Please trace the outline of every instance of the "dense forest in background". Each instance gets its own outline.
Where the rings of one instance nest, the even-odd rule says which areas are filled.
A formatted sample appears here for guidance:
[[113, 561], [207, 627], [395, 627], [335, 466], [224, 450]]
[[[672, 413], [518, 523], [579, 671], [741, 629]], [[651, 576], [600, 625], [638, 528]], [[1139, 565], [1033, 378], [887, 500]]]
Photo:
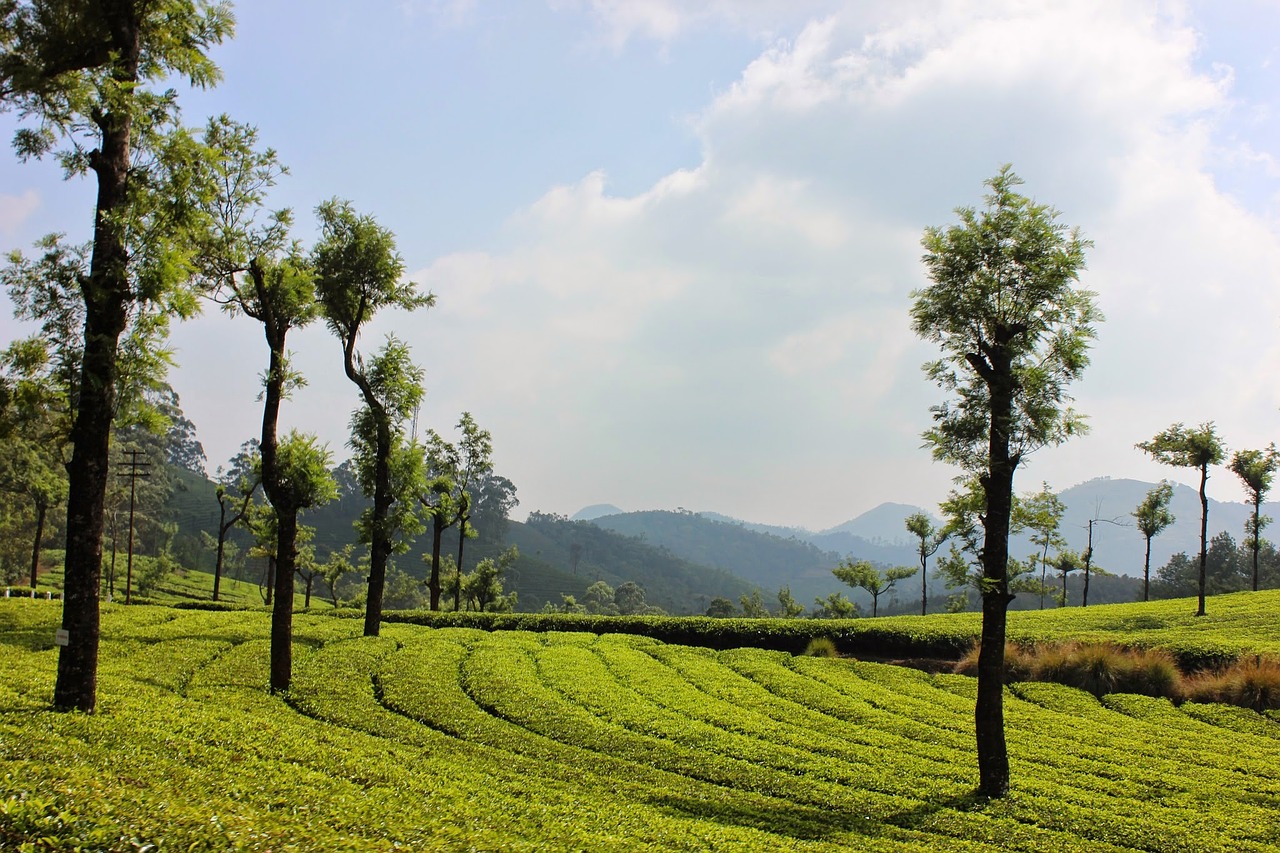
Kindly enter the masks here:
[[[601, 581], [612, 591], [629, 582], [643, 589], [645, 605], [673, 614], [703, 614], [717, 598], [738, 609], [755, 593], [768, 611], [779, 611], [777, 592], [784, 588], [810, 612], [825, 597], [841, 593], [869, 614], [870, 595], [837, 581], [831, 570], [844, 558], [867, 560], [880, 567], [911, 566], [917, 558], [903, 521], [916, 507], [885, 503], [837, 527], [819, 531], [744, 522], [721, 515], [683, 510], [627, 512], [606, 505], [575, 519], [533, 511], [523, 523], [502, 515], [476, 518], [465, 546], [464, 572], [484, 560], [496, 560], [513, 545], [519, 554], [503, 568], [501, 583], [519, 611], [534, 611], [592, 600], [587, 591]], [[151, 396], [168, 427], [157, 434], [138, 426], [118, 431], [113, 458], [116, 470], [108, 500], [106, 549], [105, 584], [121, 580], [128, 541], [129, 457], [141, 462], [145, 475], [135, 480], [134, 553], [165, 560], [144, 565], [213, 572], [219, 519], [217, 467], [212, 477], [193, 424], [184, 417], [177, 395], [165, 386]], [[1090, 578], [1089, 604], [1139, 600], [1142, 539], [1121, 508], [1140, 499], [1151, 484], [1104, 478], [1064, 489], [1063, 535], [1078, 548], [1089, 516], [1110, 519], [1095, 530], [1096, 573]], [[302, 522], [314, 531], [307, 545], [315, 564], [348, 550], [355, 570], [336, 580], [338, 601], [359, 603], [363, 585], [356, 522], [369, 505], [348, 462], [333, 469], [339, 498], [304, 514]], [[1182, 520], [1157, 539], [1153, 570], [1156, 597], [1186, 596], [1195, 592], [1196, 492], [1182, 485], [1174, 490], [1173, 508]], [[1207, 576], [1213, 593], [1247, 588], [1251, 561], [1242, 533], [1248, 505], [1213, 502]], [[0, 492], [0, 571], [6, 584], [19, 586], [28, 580], [35, 523], [31, 502], [17, 489]], [[388, 608], [424, 607], [432, 530], [407, 537], [404, 552], [393, 557], [387, 592]], [[265, 599], [268, 565], [249, 531], [238, 525], [228, 535], [223, 575], [259, 585]], [[930, 572], [929, 611], [978, 607], [977, 593], [948, 588]], [[919, 574], [903, 581], [879, 602], [880, 614], [919, 612]], [[1280, 587], [1280, 553], [1264, 539], [1260, 556], [1262, 587]], [[59, 557], [62, 518], [55, 506], [47, 515], [41, 543]], [[1081, 603], [1084, 579], [1075, 571], [1066, 578], [1067, 605]], [[458, 546], [457, 530], [449, 529], [441, 539], [447, 567]], [[1010, 605], [1015, 609], [1039, 609], [1042, 597], [1024, 592]], [[317, 576], [313, 588], [318, 599], [331, 600], [334, 592]], [[140, 570], [137, 593], [145, 596], [154, 578]], [[1012, 539], [1013, 554], [1032, 549], [1024, 534]], [[1060, 595], [1060, 576], [1050, 573], [1049, 582]], [[1053, 595], [1047, 595], [1043, 607], [1059, 606]]]

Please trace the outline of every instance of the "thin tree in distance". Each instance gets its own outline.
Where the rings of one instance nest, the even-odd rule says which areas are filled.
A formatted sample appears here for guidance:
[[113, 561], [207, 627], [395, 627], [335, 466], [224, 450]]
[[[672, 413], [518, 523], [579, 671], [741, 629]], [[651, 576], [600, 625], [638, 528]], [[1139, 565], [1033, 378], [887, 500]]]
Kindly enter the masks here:
[[1010, 600], [1008, 546], [1015, 472], [1025, 456], [1039, 447], [1056, 445], [1085, 430], [1084, 419], [1069, 407], [1068, 385], [1083, 374], [1096, 323], [1102, 319], [1091, 292], [1076, 285], [1088, 242], [1058, 222], [1058, 211], [1014, 191], [1021, 182], [1008, 165], [989, 181], [985, 209], [958, 208], [959, 225], [924, 230], [924, 261], [931, 284], [912, 293], [912, 327], [918, 336], [941, 346], [943, 357], [925, 366], [928, 377], [956, 399], [932, 407], [934, 426], [923, 434], [936, 459], [956, 464], [981, 483], [984, 503], [981, 594], [983, 611], [975, 719], [980, 794], [1001, 797], [1009, 790], [1009, 765], [1004, 733], [1003, 690], [1007, 610]]
[[1151, 543], [1153, 538], [1173, 524], [1176, 519], [1169, 507], [1173, 494], [1173, 485], [1166, 480], [1162, 481], [1150, 490], [1132, 514], [1139, 530], [1143, 534], [1145, 541], [1145, 549], [1143, 583], [1143, 601], [1149, 601]]
[[873, 597], [873, 617], [878, 616], [878, 600], [880, 596], [892, 590], [898, 581], [909, 577], [919, 570], [914, 567], [896, 567], [881, 571], [866, 560], [853, 560], [846, 557], [832, 572], [837, 578], [850, 586], [862, 588]]
[[950, 533], [945, 527], [941, 529], [936, 528], [932, 520], [926, 513], [918, 512], [912, 514], [905, 519], [905, 528], [917, 538], [917, 555], [920, 561], [921, 591], [921, 615], [927, 615], [928, 588], [927, 579], [927, 569], [928, 559], [936, 553], [941, 546], [949, 537]]
[[1200, 473], [1199, 493], [1201, 505], [1198, 599], [1197, 616], [1204, 616], [1206, 611], [1207, 561], [1208, 539], [1207, 535], [1208, 499], [1206, 490], [1209, 466], [1221, 464], [1225, 457], [1226, 450], [1211, 421], [1194, 428], [1188, 428], [1178, 422], [1145, 442], [1138, 443], [1136, 447], [1150, 454], [1156, 461], [1172, 466], [1198, 469]]
[[1043, 610], [1047, 589], [1047, 580], [1048, 556], [1050, 548], [1060, 549], [1066, 545], [1066, 541], [1059, 532], [1060, 523], [1065, 511], [1065, 506], [1059, 497], [1052, 491], [1047, 483], [1042, 483], [1042, 489], [1038, 492], [1023, 498], [1020, 503], [1021, 527], [1032, 532], [1030, 540], [1038, 549], [1038, 559], [1041, 569], [1039, 591], [1039, 607]]
[[1243, 450], [1235, 452], [1228, 467], [1241, 480], [1252, 508], [1252, 515], [1246, 522], [1246, 543], [1252, 552], [1252, 590], [1256, 592], [1259, 588], [1259, 555], [1262, 531], [1273, 519], [1261, 514], [1261, 505], [1271, 488], [1280, 459], [1275, 444], [1271, 443], [1265, 450]]

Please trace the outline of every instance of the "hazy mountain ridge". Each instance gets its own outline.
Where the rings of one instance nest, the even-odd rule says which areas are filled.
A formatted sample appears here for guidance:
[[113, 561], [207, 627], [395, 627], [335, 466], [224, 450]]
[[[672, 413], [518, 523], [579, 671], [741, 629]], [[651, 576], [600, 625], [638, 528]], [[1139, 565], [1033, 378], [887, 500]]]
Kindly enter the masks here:
[[[725, 569], [771, 590], [785, 583], [808, 590], [820, 586], [831, 591], [846, 589], [830, 576], [830, 571], [844, 555], [886, 565], [917, 565], [914, 539], [905, 529], [905, 517], [920, 511], [937, 519], [936, 512], [910, 505], [886, 502], [839, 525], [819, 531], [796, 527], [748, 522], [715, 512], [633, 512], [598, 517], [594, 523], [644, 538], [688, 560]], [[1142, 574], [1145, 541], [1130, 515], [1156, 483], [1103, 477], [1077, 484], [1058, 493], [1066, 508], [1060, 529], [1071, 550], [1083, 551], [1088, 543], [1088, 521], [1096, 518], [1093, 534], [1094, 562], [1109, 571], [1136, 577]], [[1199, 547], [1200, 504], [1197, 489], [1176, 482], [1171, 506], [1176, 522], [1152, 541], [1152, 573], [1178, 552], [1195, 553]], [[1225, 530], [1239, 543], [1252, 508], [1248, 504], [1210, 500], [1208, 534], [1210, 538]], [[763, 552], [780, 547], [774, 540], [812, 546], [816, 552], [795, 549], [790, 567], [773, 561], [773, 570], [763, 570], [736, 556], [752, 543]], [[736, 529], [743, 534], [728, 550], [717, 552], [711, 543], [725, 538], [723, 532], [712, 524]], [[1025, 534], [1012, 536], [1010, 550], [1014, 556], [1029, 556], [1035, 549]], [[1263, 504], [1265, 515], [1280, 517], [1280, 501]], [[825, 579], [818, 585], [818, 563], [825, 561]], [[701, 529], [708, 538], [700, 542], [692, 533]], [[683, 520], [676, 527], [666, 515]]]

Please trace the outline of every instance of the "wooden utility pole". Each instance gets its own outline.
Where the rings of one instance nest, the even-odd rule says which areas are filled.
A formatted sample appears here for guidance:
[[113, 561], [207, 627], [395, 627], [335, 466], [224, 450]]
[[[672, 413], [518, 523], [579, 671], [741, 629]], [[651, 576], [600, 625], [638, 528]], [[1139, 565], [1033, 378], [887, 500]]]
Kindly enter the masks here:
[[134, 520], [136, 496], [136, 483], [139, 478], [147, 478], [151, 474], [144, 469], [151, 467], [151, 462], [142, 462], [137, 458], [144, 452], [136, 449], [123, 452], [131, 458], [117, 465], [125, 470], [119, 476], [128, 477], [130, 484], [130, 494], [127, 569], [125, 597], [125, 605], [131, 604], [131, 590], [134, 536]]

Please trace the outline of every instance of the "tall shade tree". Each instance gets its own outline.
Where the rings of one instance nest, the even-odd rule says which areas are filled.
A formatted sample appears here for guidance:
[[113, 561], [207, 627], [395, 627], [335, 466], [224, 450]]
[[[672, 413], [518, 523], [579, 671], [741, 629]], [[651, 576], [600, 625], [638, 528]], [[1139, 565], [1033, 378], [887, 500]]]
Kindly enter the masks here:
[[893, 589], [898, 581], [909, 577], [919, 571], [914, 567], [896, 567], [880, 571], [870, 561], [846, 558], [833, 570], [833, 574], [841, 581], [851, 586], [862, 588], [873, 597], [873, 617], [878, 615], [878, 598]]
[[1266, 450], [1242, 450], [1234, 453], [1228, 467], [1241, 480], [1252, 508], [1251, 518], [1246, 522], [1246, 544], [1252, 551], [1252, 590], [1256, 592], [1259, 587], [1259, 554], [1261, 543], [1261, 532], [1272, 519], [1261, 514], [1261, 505], [1271, 488], [1280, 458], [1273, 442]]
[[243, 314], [261, 323], [268, 352], [268, 366], [263, 376], [263, 410], [259, 443], [261, 484], [274, 516], [274, 524], [263, 528], [274, 533], [267, 598], [273, 609], [271, 684], [273, 690], [287, 689], [291, 668], [291, 636], [278, 636], [277, 631], [291, 630], [293, 597], [283, 600], [274, 594], [285, 581], [292, 586], [297, 549], [297, 516], [312, 498], [294, 485], [280, 458], [279, 417], [282, 403], [305, 379], [290, 368], [286, 339], [290, 331], [306, 326], [319, 315], [313, 272], [297, 246], [287, 238], [292, 216], [287, 209], [263, 213], [264, 197], [284, 170], [273, 149], [257, 150], [257, 131], [223, 117], [208, 122], [204, 142], [219, 153], [215, 167], [219, 188], [207, 207], [214, 229], [201, 248], [201, 267], [213, 299], [233, 316]]
[[316, 208], [322, 234], [312, 253], [318, 295], [326, 322], [342, 346], [344, 370], [349, 380], [357, 386], [367, 409], [372, 438], [372, 494], [373, 504], [366, 524], [370, 550], [368, 591], [364, 629], [366, 637], [379, 634], [388, 560], [393, 550], [390, 517], [392, 504], [397, 500], [392, 484], [391, 461], [395, 444], [395, 412], [390, 411], [371, 382], [370, 374], [357, 348], [360, 332], [379, 310], [397, 307], [409, 311], [434, 304], [434, 296], [419, 293], [416, 284], [403, 280], [404, 264], [395, 247], [394, 235], [369, 216], [357, 214], [349, 202], [332, 199]]
[[1037, 548], [1041, 572], [1038, 592], [1040, 609], [1044, 608], [1045, 597], [1048, 590], [1047, 580], [1048, 556], [1050, 548], [1059, 549], [1066, 545], [1066, 539], [1058, 532], [1066, 507], [1061, 500], [1049, 487], [1047, 483], [1042, 483], [1042, 488], [1039, 492], [1023, 497], [1020, 503], [1020, 527], [1031, 532], [1030, 540]]
[[1084, 430], [1083, 418], [1069, 407], [1068, 385], [1081, 376], [1100, 315], [1091, 292], [1077, 285], [1089, 243], [1058, 221], [1059, 212], [1014, 191], [1022, 182], [1007, 165], [989, 181], [985, 209], [958, 208], [959, 225], [925, 229], [923, 261], [932, 284], [912, 293], [911, 324], [917, 335], [942, 347], [943, 357], [925, 366], [927, 376], [955, 398], [932, 408], [934, 426], [923, 434], [936, 459], [958, 465], [980, 481], [984, 498], [981, 595], [983, 612], [975, 715], [980, 794], [1002, 797], [1010, 786], [1003, 713], [1003, 675], [1007, 609], [1010, 600], [1008, 545], [1015, 471], [1028, 452], [1059, 443]]
[[1197, 617], [1206, 614], [1206, 573], [1208, 542], [1207, 523], [1209, 506], [1206, 490], [1209, 466], [1221, 464], [1226, 456], [1226, 449], [1211, 421], [1194, 428], [1189, 428], [1178, 422], [1145, 442], [1138, 443], [1136, 447], [1146, 452], [1159, 462], [1177, 467], [1198, 469], [1200, 473], [1199, 493], [1201, 505], [1198, 599]]
[[190, 275], [190, 239], [198, 210], [189, 202], [199, 192], [204, 157], [190, 137], [177, 129], [176, 96], [167, 86], [177, 77], [201, 88], [216, 82], [220, 74], [206, 52], [232, 33], [233, 19], [228, 4], [196, 0], [114, 0], [90, 3], [79, 0], [11, 0], [0, 7], [0, 108], [15, 109], [28, 125], [16, 132], [15, 147], [21, 159], [44, 156], [64, 141], [57, 157], [69, 176], [93, 175], [97, 184], [92, 252], [88, 273], [79, 283], [85, 307], [80, 392], [72, 435], [73, 452], [69, 464], [63, 621], [69, 640], [60, 650], [54, 706], [92, 712], [96, 699], [104, 499], [110, 472], [108, 452], [114, 410], [119, 338], [138, 305], [159, 304], [176, 313], [192, 311], [195, 303], [181, 298], [179, 285]]
[[928, 598], [927, 569], [928, 559], [933, 556], [945, 541], [949, 538], [950, 532], [945, 529], [936, 528], [929, 516], [921, 511], [908, 516], [905, 520], [905, 528], [917, 538], [917, 555], [920, 562], [921, 588], [921, 616], [926, 615]]
[[1150, 581], [1150, 560], [1152, 539], [1174, 523], [1175, 517], [1170, 510], [1170, 504], [1173, 494], [1173, 485], [1166, 480], [1163, 480], [1148, 492], [1142, 501], [1132, 513], [1137, 527], [1145, 538], [1145, 548], [1143, 582], [1143, 601], [1149, 601]]

